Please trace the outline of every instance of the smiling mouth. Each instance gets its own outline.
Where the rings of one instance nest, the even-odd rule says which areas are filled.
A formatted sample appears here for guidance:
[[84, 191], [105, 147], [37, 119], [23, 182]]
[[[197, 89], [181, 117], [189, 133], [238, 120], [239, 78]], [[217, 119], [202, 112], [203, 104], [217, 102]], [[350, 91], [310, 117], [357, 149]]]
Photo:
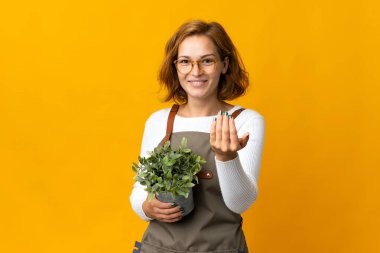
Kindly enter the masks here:
[[189, 80], [188, 82], [192, 84], [194, 86], [199, 86], [204, 84], [208, 81], [206, 80]]

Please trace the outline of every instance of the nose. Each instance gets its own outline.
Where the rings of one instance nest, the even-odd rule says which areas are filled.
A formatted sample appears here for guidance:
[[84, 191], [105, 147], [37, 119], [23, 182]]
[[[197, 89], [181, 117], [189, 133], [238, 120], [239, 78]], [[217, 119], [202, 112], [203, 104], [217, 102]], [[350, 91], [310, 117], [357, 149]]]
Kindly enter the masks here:
[[193, 76], [197, 76], [201, 74], [202, 70], [203, 69], [199, 68], [199, 62], [193, 62], [193, 67], [191, 71], [191, 73]]

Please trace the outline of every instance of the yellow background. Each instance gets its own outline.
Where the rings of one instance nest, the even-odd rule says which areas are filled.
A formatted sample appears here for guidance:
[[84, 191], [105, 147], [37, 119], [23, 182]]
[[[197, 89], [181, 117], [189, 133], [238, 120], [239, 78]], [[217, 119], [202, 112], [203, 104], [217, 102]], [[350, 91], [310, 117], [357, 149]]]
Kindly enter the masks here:
[[157, 74], [166, 41], [179, 25], [190, 19], [198, 18], [221, 23], [234, 41], [250, 74], [251, 86], [246, 96], [233, 102], [261, 113], [266, 118], [266, 132], [262, 166], [259, 181], [260, 192], [258, 200], [244, 215], [244, 228], [250, 249], [257, 253], [290, 252], [376, 253], [380, 252], [379, 113], [379, 77], [380, 13], [379, 2], [375, 0], [353, 1], [247, 1], [120, 1], [113, 0], [93, 1], [55, 0], [15, 1], [0, 2], [0, 252], [72, 253], [131, 252], [134, 241], [140, 239], [147, 224], [134, 215], [129, 203], [133, 175], [130, 164], [137, 160], [145, 120], [153, 111], [170, 106], [159, 101], [163, 93], [158, 93]]

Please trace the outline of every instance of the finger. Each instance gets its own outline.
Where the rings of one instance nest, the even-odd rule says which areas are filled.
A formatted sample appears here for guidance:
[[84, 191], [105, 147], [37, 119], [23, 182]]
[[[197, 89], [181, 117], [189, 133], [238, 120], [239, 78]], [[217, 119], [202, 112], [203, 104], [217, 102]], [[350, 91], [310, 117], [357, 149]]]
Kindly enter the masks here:
[[173, 215], [174, 214], [179, 213], [181, 212], [180, 207], [176, 206], [178, 207], [174, 207], [169, 209], [163, 209], [155, 207], [154, 210], [157, 214], [169, 215]]
[[236, 150], [236, 146], [240, 146], [240, 144], [236, 128], [235, 123], [233, 118], [232, 117], [229, 121], [230, 138], [231, 143], [234, 147]]
[[239, 141], [241, 148], [243, 148], [247, 145], [249, 138], [249, 132], [246, 132], [243, 136], [243, 137], [239, 139]]
[[230, 143], [230, 139], [229, 122], [229, 118], [227, 112], [223, 115], [222, 130], [222, 140], [224, 146], [225, 144], [227, 148], [228, 147]]
[[182, 216], [178, 217], [180, 218], [170, 219], [166, 219], [160, 220], [163, 222], [171, 223], [176, 222], [182, 219]]
[[177, 220], [182, 218], [182, 212], [180, 212], [182, 211], [171, 214], [157, 214], [157, 218], [162, 221], [166, 220], [167, 221], [173, 220]]
[[151, 204], [155, 213], [169, 215], [175, 213], [180, 212], [180, 206], [179, 206], [175, 203], [170, 203], [162, 202], [157, 199], [154, 197], [152, 200]]
[[217, 118], [215, 117], [211, 125], [210, 136], [210, 143], [213, 144], [215, 143], [216, 139], [216, 120]]
[[222, 122], [223, 118], [221, 114], [220, 113], [217, 117], [216, 124], [216, 144], [220, 144], [222, 140]]
[[175, 205], [172, 203], [162, 202], [160, 201], [154, 196], [151, 202], [151, 204], [154, 208], [155, 207], [162, 209], [170, 209], [176, 206], [176, 203]]
[[161, 217], [161, 219], [172, 219], [177, 218], [182, 215], [182, 211], [180, 210], [167, 211], [167, 209], [156, 209], [155, 212], [156, 216]]

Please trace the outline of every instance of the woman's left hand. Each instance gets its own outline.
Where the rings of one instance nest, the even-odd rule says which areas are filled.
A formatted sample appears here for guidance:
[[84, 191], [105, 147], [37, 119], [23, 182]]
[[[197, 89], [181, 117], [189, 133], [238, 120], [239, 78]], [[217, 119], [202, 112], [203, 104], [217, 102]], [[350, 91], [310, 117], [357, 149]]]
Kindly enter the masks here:
[[246, 146], [249, 138], [249, 133], [247, 132], [241, 137], [243, 138], [238, 138], [237, 131], [235, 126], [234, 119], [227, 114], [225, 112], [224, 114], [218, 115], [211, 125], [210, 137], [210, 141], [211, 147], [215, 154], [216, 159], [220, 161], [228, 161], [233, 159], [237, 157], [238, 153], [237, 152]]

